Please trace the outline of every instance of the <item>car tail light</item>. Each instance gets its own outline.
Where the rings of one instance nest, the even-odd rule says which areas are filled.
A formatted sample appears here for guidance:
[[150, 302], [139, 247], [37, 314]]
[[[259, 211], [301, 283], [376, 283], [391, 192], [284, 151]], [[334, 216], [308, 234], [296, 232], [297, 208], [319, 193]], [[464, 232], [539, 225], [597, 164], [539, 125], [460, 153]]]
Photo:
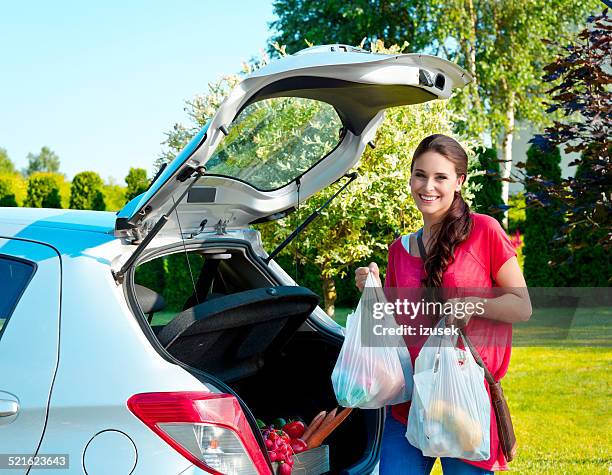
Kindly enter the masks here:
[[220, 475], [247, 475], [272, 474], [269, 466], [256, 440], [237, 399], [233, 395], [226, 394], [199, 392], [166, 392], [164, 393], [143, 393], [132, 396], [127, 402], [129, 410], [170, 445], [194, 464], [209, 473]]

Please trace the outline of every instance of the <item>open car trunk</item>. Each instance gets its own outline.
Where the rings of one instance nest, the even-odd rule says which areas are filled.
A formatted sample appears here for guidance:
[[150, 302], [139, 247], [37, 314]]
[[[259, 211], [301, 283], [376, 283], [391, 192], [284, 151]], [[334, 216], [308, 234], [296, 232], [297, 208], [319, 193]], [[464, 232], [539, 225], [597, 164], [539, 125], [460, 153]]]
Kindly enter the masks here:
[[[252, 252], [250, 245], [245, 242], [213, 239], [204, 244], [192, 244], [188, 247], [195, 288], [190, 281], [186, 289], [184, 306], [162, 323], [154, 314], [150, 325], [159, 342], [170, 355], [193, 370], [197, 378], [202, 373], [212, 375], [227, 384], [242, 400], [254, 416], [269, 423], [277, 417], [301, 418], [307, 424], [322, 410], [329, 411], [337, 406], [330, 377], [343, 340], [340, 335], [317, 330], [317, 323], [309, 318], [317, 305], [318, 297], [308, 289], [293, 285], [282, 285], [266, 264]], [[378, 453], [383, 418], [382, 411], [355, 410], [324, 443], [329, 446], [331, 473], [368, 473], [373, 469]], [[171, 297], [168, 289], [151, 289], [155, 293], [144, 293], [140, 287], [136, 293], [144, 314], [159, 312], [163, 307], [161, 295]], [[176, 260], [188, 258], [176, 248], [161, 250], [147, 257], [148, 262], [140, 267], [155, 266], [158, 259], [168, 259], [168, 252]], [[136, 284], [148, 284], [136, 271]], [[253, 427], [254, 432], [259, 436], [258, 427]], [[156, 301], [155, 310], [150, 306]]]

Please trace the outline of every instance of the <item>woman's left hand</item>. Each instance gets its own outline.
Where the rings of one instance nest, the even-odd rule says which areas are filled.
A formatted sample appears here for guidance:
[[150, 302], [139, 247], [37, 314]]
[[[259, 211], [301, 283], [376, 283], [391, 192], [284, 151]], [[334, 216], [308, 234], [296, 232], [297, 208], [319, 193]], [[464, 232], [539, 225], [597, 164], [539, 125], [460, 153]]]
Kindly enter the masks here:
[[477, 303], [482, 301], [482, 299], [475, 297], [466, 297], [462, 298], [455, 298], [446, 300], [445, 304], [451, 303], [453, 308], [458, 310], [446, 316], [446, 326], [449, 327], [454, 326], [460, 328], [465, 328], [474, 314], [475, 314], [478, 307]]

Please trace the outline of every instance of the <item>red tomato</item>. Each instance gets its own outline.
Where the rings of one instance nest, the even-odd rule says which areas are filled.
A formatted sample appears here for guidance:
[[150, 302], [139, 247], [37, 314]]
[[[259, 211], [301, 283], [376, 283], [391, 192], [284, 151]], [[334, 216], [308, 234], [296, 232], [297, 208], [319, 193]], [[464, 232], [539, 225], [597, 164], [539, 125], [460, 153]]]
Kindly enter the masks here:
[[305, 431], [305, 426], [303, 422], [295, 420], [297, 421], [292, 421], [284, 425], [282, 429], [291, 437], [289, 438], [296, 439], [301, 438]]
[[294, 453], [300, 453], [306, 451], [308, 447], [306, 442], [303, 440], [299, 438], [295, 439], [292, 439], [291, 444], [291, 449], [292, 447]]

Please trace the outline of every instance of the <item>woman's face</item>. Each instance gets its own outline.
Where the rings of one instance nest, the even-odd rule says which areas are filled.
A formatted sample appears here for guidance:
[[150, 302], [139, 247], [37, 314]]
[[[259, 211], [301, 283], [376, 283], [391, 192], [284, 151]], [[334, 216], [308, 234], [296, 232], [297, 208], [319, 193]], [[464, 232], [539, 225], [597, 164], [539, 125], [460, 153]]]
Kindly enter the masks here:
[[411, 193], [419, 210], [425, 215], [440, 217], [445, 214], [452, 204], [455, 191], [459, 192], [465, 176], [457, 176], [454, 163], [442, 155], [433, 151], [427, 151], [414, 161], [410, 182]]

